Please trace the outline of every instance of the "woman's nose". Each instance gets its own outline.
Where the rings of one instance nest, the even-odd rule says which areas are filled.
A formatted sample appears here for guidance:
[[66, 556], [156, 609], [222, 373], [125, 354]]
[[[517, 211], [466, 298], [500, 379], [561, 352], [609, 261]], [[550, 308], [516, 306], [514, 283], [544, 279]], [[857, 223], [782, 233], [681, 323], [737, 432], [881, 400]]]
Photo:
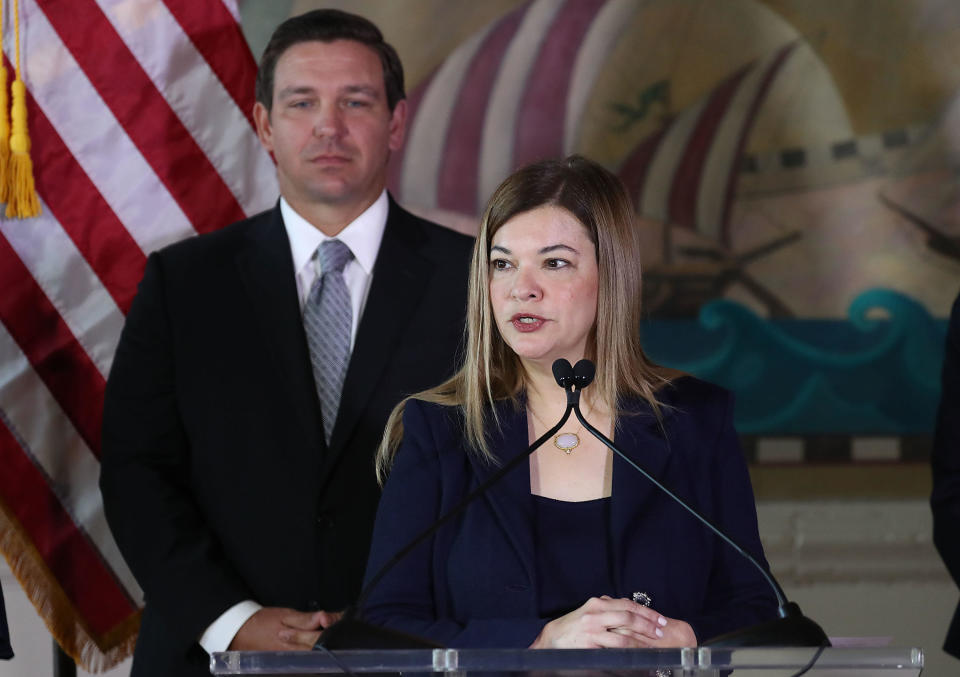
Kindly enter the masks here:
[[539, 300], [542, 296], [542, 289], [533, 274], [526, 273], [521, 270], [517, 275], [511, 293], [512, 297], [517, 300]]

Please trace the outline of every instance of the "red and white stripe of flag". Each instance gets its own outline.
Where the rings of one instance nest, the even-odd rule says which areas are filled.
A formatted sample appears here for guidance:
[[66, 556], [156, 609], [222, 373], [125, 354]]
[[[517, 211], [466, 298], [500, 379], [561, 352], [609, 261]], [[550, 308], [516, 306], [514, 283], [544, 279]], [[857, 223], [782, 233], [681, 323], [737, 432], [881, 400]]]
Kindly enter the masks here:
[[[20, 0], [21, 59], [28, 100], [35, 179], [43, 214], [34, 220], [0, 220], [0, 546], [16, 576], [62, 646], [88, 670], [104, 669], [128, 655], [137, 626], [142, 593], [122, 559], [105, 522], [98, 487], [101, 418], [104, 387], [124, 319], [150, 252], [171, 242], [214, 229], [269, 207], [278, 196], [273, 163], [256, 139], [251, 118], [256, 65], [240, 30], [236, 0]], [[4, 12], [4, 56], [8, 69], [15, 60], [10, 10]]]

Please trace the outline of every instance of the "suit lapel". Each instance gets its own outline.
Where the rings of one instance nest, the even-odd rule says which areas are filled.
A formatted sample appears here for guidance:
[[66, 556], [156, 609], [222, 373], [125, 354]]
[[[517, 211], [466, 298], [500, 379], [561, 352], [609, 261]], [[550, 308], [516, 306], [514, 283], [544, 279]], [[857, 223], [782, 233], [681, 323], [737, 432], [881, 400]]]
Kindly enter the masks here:
[[328, 473], [346, 446], [365, 408], [371, 399], [371, 390], [377, 387], [381, 375], [395, 355], [400, 337], [407, 326], [432, 272], [431, 268], [419, 252], [419, 243], [424, 236], [417, 221], [401, 210], [391, 198], [386, 226], [374, 267], [372, 283], [361, 319], [343, 388], [338, 415], [332, 435], [324, 473]]
[[302, 429], [304, 442], [307, 448], [323, 449], [322, 426], [310, 360], [301, 318], [290, 246], [278, 206], [252, 225], [247, 245], [237, 256], [236, 261], [241, 284], [250, 302], [251, 314], [269, 354], [277, 367], [278, 381], [282, 386], [276, 388], [277, 396], [288, 394], [291, 399], [290, 407]]
[[[529, 463], [520, 461], [519, 467], [514, 468], [497, 483], [491, 487], [484, 498], [494, 513], [523, 564], [531, 583], [536, 581], [535, 550], [533, 540], [533, 527], [534, 523], [533, 504], [530, 492], [530, 476]], [[490, 436], [490, 447], [498, 455], [499, 465], [486, 464], [471, 453], [469, 457], [479, 485], [505, 465], [520, 455], [526, 456], [529, 440], [527, 420], [523, 410], [516, 410], [510, 402], [501, 402], [496, 406], [502, 427], [499, 432], [495, 431]]]
[[[623, 577], [626, 572], [628, 549], [632, 544], [632, 532], [636, 520], [643, 519], [650, 501], [659, 498], [660, 490], [622, 459], [614, 454], [613, 468], [610, 537], [615, 589], [622, 592]], [[626, 402], [625, 410], [640, 414], [621, 416], [614, 440], [618, 448], [630, 459], [657, 479], [661, 477], [670, 455], [669, 446], [652, 411], [646, 402], [638, 399]], [[669, 424], [670, 413], [668, 409], [663, 409], [665, 426]]]

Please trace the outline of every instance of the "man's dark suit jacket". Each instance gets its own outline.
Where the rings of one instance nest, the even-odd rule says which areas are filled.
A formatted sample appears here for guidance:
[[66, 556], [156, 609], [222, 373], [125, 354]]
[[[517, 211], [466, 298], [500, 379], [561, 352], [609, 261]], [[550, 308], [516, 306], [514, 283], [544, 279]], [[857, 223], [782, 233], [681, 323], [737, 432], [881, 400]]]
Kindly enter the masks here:
[[[932, 454], [933, 488], [931, 499], [934, 529], [934, 542], [955, 582], [960, 586], [960, 295], [953, 304], [949, 325], [942, 375], [942, 391]], [[945, 641], [943, 650], [960, 659], [960, 604], [958, 604]]]
[[372, 461], [390, 411], [403, 396], [437, 384], [453, 372], [461, 345], [471, 239], [400, 210], [393, 199], [351, 358], [330, 447], [325, 444], [320, 409], [302, 323], [291, 253], [279, 207], [211, 234], [180, 242], [150, 256], [140, 288], [128, 315], [108, 381], [104, 417], [101, 486], [108, 521], [125, 558], [145, 593], [145, 608], [132, 671], [134, 675], [208, 675], [208, 656], [196, 642], [206, 627], [231, 606], [244, 599], [303, 610], [340, 610], [352, 602], [359, 591], [379, 494]]
[[[458, 648], [527, 647], [550, 619], [540, 616], [537, 599], [538, 581], [529, 464], [522, 463], [454, 520], [396, 565], [371, 592], [364, 610], [366, 620]], [[700, 640], [776, 617], [775, 596], [758, 571], [620, 458], [614, 458], [609, 530], [610, 558], [616, 597], [631, 598], [634, 592], [646, 592], [659, 613], [689, 622]], [[759, 538], [754, 500], [744, 459], [732, 423], [732, 397], [719, 388], [686, 376], [657, 394], [663, 403], [665, 438], [650, 407], [642, 399], [626, 403], [625, 409], [636, 413], [621, 417], [614, 441], [631, 458], [691, 502], [766, 566]], [[404, 437], [380, 503], [367, 572], [369, 578], [403, 545], [497, 470], [465, 449], [460, 410], [411, 399], [404, 411]], [[528, 448], [528, 427], [524, 411], [503, 403], [497, 413], [502, 427], [490, 430], [491, 449], [504, 465]]]
[[6, 616], [2, 588], [0, 588], [0, 659], [9, 659], [13, 657], [13, 653], [10, 642], [9, 631]]

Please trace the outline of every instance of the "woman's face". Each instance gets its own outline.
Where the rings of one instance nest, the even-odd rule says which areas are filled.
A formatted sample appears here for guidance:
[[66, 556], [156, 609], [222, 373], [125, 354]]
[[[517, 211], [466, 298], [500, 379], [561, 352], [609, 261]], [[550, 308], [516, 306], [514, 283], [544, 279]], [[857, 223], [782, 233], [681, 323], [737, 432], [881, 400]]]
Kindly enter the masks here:
[[522, 360], [540, 363], [548, 368], [555, 359], [565, 358], [574, 363], [584, 356], [588, 338], [596, 319], [598, 292], [598, 271], [595, 246], [590, 239], [586, 229], [567, 209], [546, 205], [517, 215], [508, 220], [493, 236], [490, 254], [490, 295], [494, 320], [503, 339]]

